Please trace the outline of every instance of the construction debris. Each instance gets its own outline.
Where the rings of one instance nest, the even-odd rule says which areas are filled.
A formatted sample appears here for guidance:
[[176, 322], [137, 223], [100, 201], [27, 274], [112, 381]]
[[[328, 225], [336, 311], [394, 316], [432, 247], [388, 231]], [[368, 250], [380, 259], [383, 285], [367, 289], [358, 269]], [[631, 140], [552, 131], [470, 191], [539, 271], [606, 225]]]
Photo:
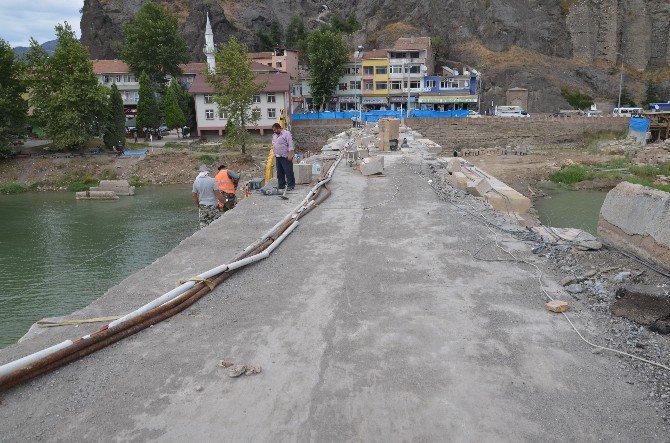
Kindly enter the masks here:
[[235, 378], [240, 376], [244, 374], [247, 376], [261, 373], [262, 370], [261, 366], [252, 365], [246, 364], [238, 364], [223, 360], [218, 365], [222, 367], [228, 369], [228, 377]]
[[552, 300], [546, 304], [546, 308], [550, 311], [556, 313], [562, 313], [567, 311], [569, 306], [567, 302], [558, 300]]

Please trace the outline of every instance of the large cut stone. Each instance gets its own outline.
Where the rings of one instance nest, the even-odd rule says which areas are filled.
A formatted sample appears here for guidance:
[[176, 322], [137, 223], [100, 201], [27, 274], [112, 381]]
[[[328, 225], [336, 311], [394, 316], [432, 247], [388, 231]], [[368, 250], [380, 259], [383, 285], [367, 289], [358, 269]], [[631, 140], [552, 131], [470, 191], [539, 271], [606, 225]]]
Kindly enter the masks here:
[[312, 164], [300, 163], [302, 164], [295, 164], [293, 169], [294, 169], [295, 184], [309, 184], [312, 180]]
[[639, 257], [657, 264], [670, 270], [670, 193], [626, 182], [622, 182], [609, 192], [601, 209], [598, 230], [599, 235], [615, 246]]
[[451, 180], [450, 182], [451, 186], [458, 190], [464, 190], [469, 182], [469, 180], [465, 174], [461, 172], [456, 172], [451, 175]]
[[457, 158], [450, 158], [447, 162], [447, 171], [451, 174], [455, 173], [456, 172], [462, 172], [461, 163], [459, 159]]
[[384, 167], [384, 156], [378, 156], [376, 157], [372, 157], [364, 158], [360, 166], [361, 173], [366, 176], [383, 173]]

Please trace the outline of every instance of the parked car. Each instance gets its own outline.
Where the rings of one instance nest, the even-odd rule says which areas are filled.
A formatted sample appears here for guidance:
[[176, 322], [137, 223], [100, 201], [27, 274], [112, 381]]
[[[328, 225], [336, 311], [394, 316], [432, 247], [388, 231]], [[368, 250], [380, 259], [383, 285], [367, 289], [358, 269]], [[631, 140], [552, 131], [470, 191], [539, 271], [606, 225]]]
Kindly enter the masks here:
[[473, 110], [469, 110], [468, 113], [467, 117], [470, 118], [480, 118], [481, 116], [482, 115]]

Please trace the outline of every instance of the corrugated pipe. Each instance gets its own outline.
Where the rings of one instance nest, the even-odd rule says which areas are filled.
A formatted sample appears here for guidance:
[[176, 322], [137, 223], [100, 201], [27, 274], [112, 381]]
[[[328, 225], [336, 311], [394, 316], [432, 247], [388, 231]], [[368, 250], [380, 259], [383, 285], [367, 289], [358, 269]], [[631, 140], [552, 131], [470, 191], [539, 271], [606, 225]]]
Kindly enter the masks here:
[[[97, 330], [74, 341], [68, 340], [9, 363], [0, 366], [0, 392], [64, 365], [107, 346], [176, 314], [185, 309], [211, 291], [205, 283], [192, 281], [185, 283], [121, 318]], [[198, 277], [210, 280], [214, 288], [243, 267], [268, 257], [298, 225], [298, 220], [311, 211], [330, 195], [330, 191], [324, 185], [330, 181], [335, 170], [339, 164], [342, 156], [338, 158], [298, 206], [252, 245], [248, 247], [231, 262], [202, 273]]]

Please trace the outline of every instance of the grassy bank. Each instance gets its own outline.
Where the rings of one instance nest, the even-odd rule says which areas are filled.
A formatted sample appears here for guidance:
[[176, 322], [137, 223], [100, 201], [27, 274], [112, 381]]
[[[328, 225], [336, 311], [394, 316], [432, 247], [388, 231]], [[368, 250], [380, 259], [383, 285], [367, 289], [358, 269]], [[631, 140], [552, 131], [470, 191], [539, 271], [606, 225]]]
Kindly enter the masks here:
[[670, 185], [655, 182], [658, 175], [670, 176], [670, 163], [656, 166], [652, 165], [636, 165], [624, 159], [615, 159], [604, 163], [586, 163], [566, 165], [552, 175], [550, 179], [554, 182], [578, 188], [583, 182], [594, 182], [601, 185], [597, 187], [612, 187], [622, 181], [627, 181], [670, 193]]

